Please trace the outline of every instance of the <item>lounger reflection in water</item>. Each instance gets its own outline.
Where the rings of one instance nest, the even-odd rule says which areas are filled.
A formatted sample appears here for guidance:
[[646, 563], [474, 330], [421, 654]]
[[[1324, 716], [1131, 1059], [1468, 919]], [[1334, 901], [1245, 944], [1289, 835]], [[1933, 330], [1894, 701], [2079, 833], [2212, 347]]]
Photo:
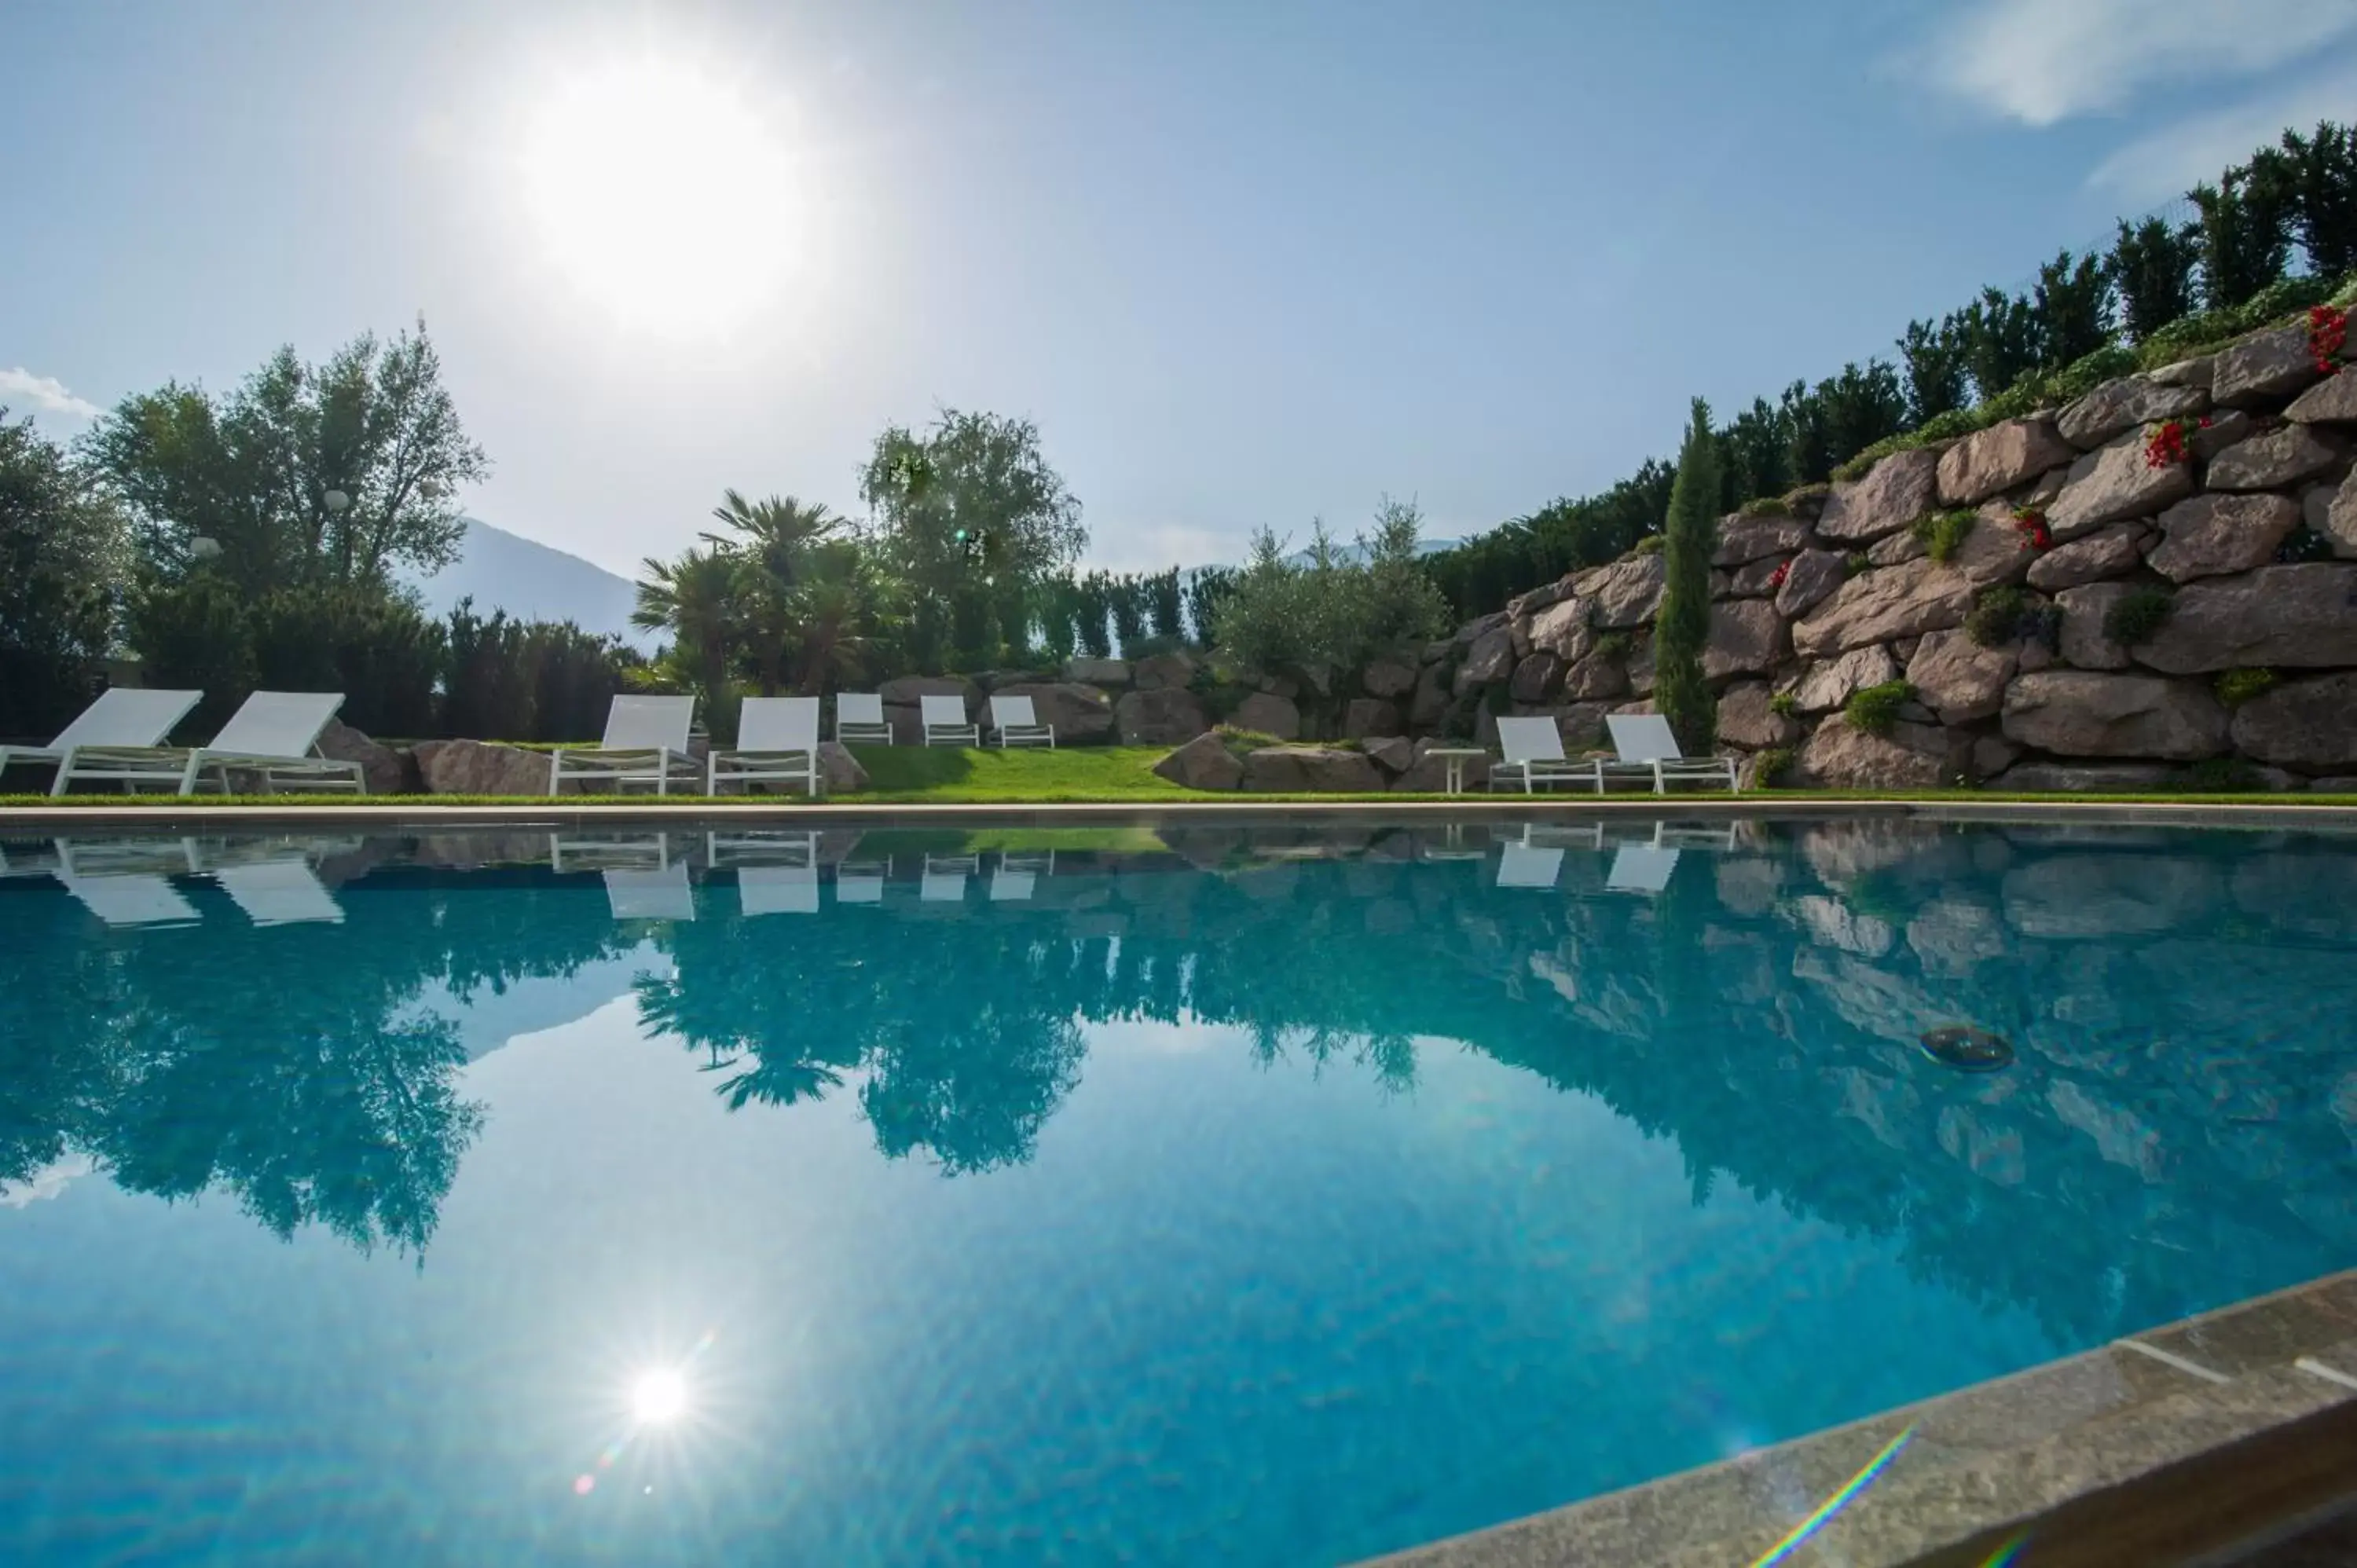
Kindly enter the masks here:
[[343, 910], [299, 849], [285, 857], [210, 868], [211, 876], [258, 928], [299, 923], [339, 923], [345, 918]]
[[714, 870], [735, 867], [741, 914], [748, 917], [779, 913], [816, 914], [821, 907], [817, 832], [811, 832], [707, 835], [707, 865]]
[[1036, 854], [1002, 852], [989, 886], [990, 901], [1026, 901], [1033, 897], [1037, 879], [1040, 875], [1053, 875], [1054, 853], [1050, 850]]
[[669, 833], [583, 839], [551, 835], [552, 868], [558, 873], [600, 868], [613, 918], [686, 921], [694, 919], [693, 890], [685, 860], [673, 858]]
[[925, 859], [920, 885], [920, 902], [963, 902], [969, 879], [980, 873], [979, 855], [928, 855]]
[[119, 927], [196, 924], [199, 911], [167, 879], [170, 875], [193, 875], [197, 871], [194, 845], [189, 840], [84, 843], [63, 838], [55, 841], [56, 875], [67, 891], [106, 925]]
[[1501, 845], [1501, 859], [1496, 886], [1502, 887], [1553, 887], [1558, 879], [1566, 846], [1600, 851], [1603, 842], [1600, 823], [1577, 827], [1544, 826], [1531, 823], [1518, 839], [1509, 839]]

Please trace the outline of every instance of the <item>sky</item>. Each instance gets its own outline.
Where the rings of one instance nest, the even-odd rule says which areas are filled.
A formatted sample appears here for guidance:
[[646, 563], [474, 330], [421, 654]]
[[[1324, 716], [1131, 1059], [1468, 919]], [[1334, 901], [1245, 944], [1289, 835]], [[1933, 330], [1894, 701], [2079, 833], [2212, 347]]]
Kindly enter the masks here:
[[317, 360], [356, 335], [426, 321], [463, 419], [493, 464], [466, 506], [482, 520], [622, 571], [690, 543], [726, 487], [860, 511], [856, 473], [878, 430], [956, 406], [1030, 418], [1084, 510], [1092, 563], [1126, 569], [1237, 560], [1256, 526], [1303, 538], [1316, 517], [1348, 537], [1386, 496], [1415, 499], [1433, 536], [1463, 535], [1611, 482], [1673, 447], [1694, 394], [1724, 410], [1883, 353], [1910, 320], [1963, 305], [1985, 282], [2018, 286], [2061, 245], [2085, 246], [2275, 135], [2357, 104], [2357, 0], [1204, 0], [1153, 6], [1088, 0], [812, 0], [793, 5], [428, 0], [327, 5], [258, 0], [14, 0], [0, 12], [0, 402], [69, 439], [100, 409], [171, 379], [227, 390], [283, 342]]

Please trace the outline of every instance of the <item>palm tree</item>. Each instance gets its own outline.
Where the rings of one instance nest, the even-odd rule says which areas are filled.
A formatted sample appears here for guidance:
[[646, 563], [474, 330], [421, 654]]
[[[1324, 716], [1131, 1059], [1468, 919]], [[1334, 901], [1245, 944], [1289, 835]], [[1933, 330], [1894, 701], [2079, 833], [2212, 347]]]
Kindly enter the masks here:
[[792, 497], [771, 497], [756, 503], [731, 488], [712, 515], [731, 532], [702, 535], [717, 550], [737, 559], [745, 569], [744, 605], [740, 626], [763, 696], [774, 695], [786, 682], [788, 651], [798, 637], [802, 612], [794, 601], [814, 554], [839, 541], [845, 522], [822, 503], [805, 503]]
[[717, 705], [727, 689], [731, 658], [746, 615], [744, 564], [725, 548], [700, 550], [692, 547], [669, 564], [651, 557], [643, 562], [648, 576], [637, 585], [637, 604], [630, 618], [633, 626], [672, 633], [674, 650], [702, 684], [708, 707]]

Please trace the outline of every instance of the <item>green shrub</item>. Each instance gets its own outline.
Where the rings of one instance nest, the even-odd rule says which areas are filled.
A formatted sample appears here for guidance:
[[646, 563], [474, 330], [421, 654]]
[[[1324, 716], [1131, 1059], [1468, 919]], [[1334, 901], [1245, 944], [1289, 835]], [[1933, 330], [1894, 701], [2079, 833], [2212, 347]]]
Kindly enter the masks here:
[[1978, 515], [1970, 509], [1958, 509], [1926, 514], [1911, 524], [1911, 535], [1924, 546], [1927, 553], [1935, 562], [1945, 564], [1953, 560], [1976, 524]]
[[1792, 691], [1774, 693], [1769, 700], [1770, 712], [1779, 716], [1792, 716], [1798, 713], [1797, 696]]
[[1843, 709], [1845, 720], [1853, 727], [1872, 735], [1888, 736], [1897, 721], [1900, 708], [1913, 698], [1913, 688], [1901, 678], [1859, 690], [1852, 695]]
[[2280, 564], [2302, 564], [2328, 560], [2333, 557], [2332, 545], [2327, 538], [2302, 523], [2294, 527], [2278, 545], [2274, 559]]
[[2173, 607], [2171, 591], [2152, 584], [2133, 588], [2112, 606], [2103, 623], [2103, 632], [2109, 640], [2125, 649], [2148, 641], [2167, 619]]
[[2220, 310], [2206, 310], [2183, 317], [2155, 332], [2136, 350], [2138, 367], [2149, 369], [2212, 352], [2251, 332], [2300, 318], [2310, 306], [2334, 300], [2341, 294], [2357, 288], [2357, 273], [2335, 280], [2310, 276], [2289, 277], [2268, 285], [2240, 306]]
[[1642, 556], [1659, 553], [1665, 548], [1665, 536], [1656, 533], [1640, 538], [1631, 551], [1631, 555]]
[[1595, 639], [1592, 648], [1593, 654], [1609, 659], [1622, 659], [1629, 653], [1631, 644], [1630, 634], [1625, 631], [1605, 632]]
[[1872, 564], [1869, 556], [1864, 552], [1854, 552], [1844, 557], [1845, 577], [1854, 577], [1868, 570]]
[[1754, 772], [1754, 782], [1760, 786], [1772, 786], [1789, 771], [1795, 759], [1795, 753], [1788, 747], [1771, 747], [1757, 753]]
[[2267, 668], [2233, 668], [2222, 672], [2213, 682], [2218, 699], [2228, 708], [2235, 708], [2274, 688], [2279, 682], [2276, 671]]
[[2018, 635], [2028, 600], [2019, 588], [1999, 585], [1982, 589], [1964, 622], [1967, 635], [1982, 647], [1998, 647]]
[[1287, 744], [1274, 735], [1222, 724], [1214, 731], [1219, 735], [1224, 746], [1232, 753], [1239, 755], [1256, 749]]
[[1738, 515], [1747, 518], [1786, 517], [1792, 515], [1792, 508], [1783, 497], [1756, 497], [1744, 502], [1738, 509]]
[[2266, 789], [2265, 779], [2253, 764], [2239, 757], [2211, 757], [2196, 763], [2181, 777], [2179, 787], [2190, 792], [2211, 793], [2254, 793]]

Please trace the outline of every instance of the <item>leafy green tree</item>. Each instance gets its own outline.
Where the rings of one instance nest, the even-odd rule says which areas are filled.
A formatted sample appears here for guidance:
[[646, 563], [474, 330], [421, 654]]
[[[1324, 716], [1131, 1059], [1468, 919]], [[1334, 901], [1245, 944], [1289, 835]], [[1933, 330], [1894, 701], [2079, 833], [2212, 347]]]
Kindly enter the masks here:
[[[465, 433], [422, 320], [388, 344], [364, 334], [321, 365], [307, 365], [285, 347], [230, 394], [219, 397], [178, 383], [127, 398], [84, 435], [81, 452], [130, 508], [141, 552], [153, 572], [174, 581], [192, 565], [191, 541], [210, 537], [221, 549], [210, 567], [246, 594], [311, 582], [382, 585], [397, 563], [432, 571], [454, 560], [463, 532], [458, 491], [488, 474], [488, 460]], [[331, 491], [347, 499], [340, 511], [328, 503]]]
[[1721, 506], [1729, 511], [1745, 501], [1759, 497], [1781, 496], [1793, 489], [1796, 482], [1792, 467], [1792, 434], [1785, 410], [1756, 397], [1750, 407], [1738, 414], [1721, 436], [1723, 481]]
[[2209, 310], [2227, 309], [2240, 305], [2285, 275], [2289, 255], [2288, 199], [2281, 171], [2281, 155], [2264, 152], [2250, 164], [2225, 171], [2218, 185], [2200, 184], [2188, 195], [2198, 209], [2204, 302]]
[[1372, 531], [1359, 535], [1361, 564], [1355, 586], [1351, 629], [1355, 646], [1343, 650], [1347, 662], [1355, 663], [1369, 654], [1413, 646], [1436, 638], [1448, 628], [1448, 605], [1423, 565], [1421, 547], [1422, 513], [1415, 503], [1384, 497], [1379, 505]]
[[369, 585], [325, 585], [278, 589], [264, 596], [250, 607], [245, 624], [253, 650], [254, 683], [266, 689], [343, 692], [345, 698], [339, 718], [373, 736], [414, 737], [436, 734], [436, 686], [446, 667], [444, 627], [425, 618], [412, 597], [383, 593]]
[[2123, 323], [2128, 337], [2138, 343], [2196, 308], [2194, 274], [2200, 258], [2199, 228], [2193, 225], [2174, 226], [2158, 216], [2146, 218], [2134, 226], [2121, 220], [2109, 263], [2121, 297]]
[[1716, 543], [1715, 504], [1719, 493], [1717, 444], [1713, 438], [1707, 403], [1695, 398], [1673, 492], [1664, 542], [1664, 585], [1654, 633], [1655, 703], [1689, 755], [1707, 755], [1715, 744], [1715, 708], [1703, 676], [1702, 654], [1708, 637], [1710, 607], [1709, 559]]
[[2108, 344], [2113, 337], [2112, 276], [2104, 257], [2091, 253], [2075, 258], [2066, 248], [2053, 261], [2041, 264], [2033, 294], [2041, 361], [2049, 369], [2061, 369]]
[[2313, 272], [2335, 279], [2357, 269], [2357, 133], [2346, 124], [2319, 123], [2311, 137], [2287, 129], [2281, 139], [2282, 162], [2272, 166], [2291, 212], [2298, 239]]
[[126, 577], [125, 528], [120, 510], [68, 462], [64, 451], [35, 432], [28, 420], [11, 424], [0, 406], [0, 736], [37, 737], [45, 744], [92, 695], [116, 633], [115, 589]]
[[2038, 312], [2030, 301], [1993, 287], [1984, 287], [1980, 298], [1961, 313], [1961, 326], [1966, 360], [1980, 400], [1985, 402], [2009, 389], [2020, 377], [2038, 367], [2040, 358]]
[[1188, 620], [1195, 642], [1203, 649], [1212, 646], [1212, 629], [1221, 606], [1232, 592], [1238, 575], [1233, 568], [1215, 566], [1197, 568], [1186, 575], [1184, 593]]
[[1006, 578], [1028, 588], [1074, 562], [1088, 542], [1079, 503], [1041, 453], [1038, 430], [1031, 423], [983, 413], [945, 410], [926, 432], [891, 425], [878, 436], [861, 477], [861, 495], [873, 511], [879, 542], [892, 569], [907, 583], [921, 623], [919, 642], [930, 650], [945, 627], [969, 653], [982, 652], [983, 634], [960, 637], [952, 623], [989, 624], [988, 590]]

